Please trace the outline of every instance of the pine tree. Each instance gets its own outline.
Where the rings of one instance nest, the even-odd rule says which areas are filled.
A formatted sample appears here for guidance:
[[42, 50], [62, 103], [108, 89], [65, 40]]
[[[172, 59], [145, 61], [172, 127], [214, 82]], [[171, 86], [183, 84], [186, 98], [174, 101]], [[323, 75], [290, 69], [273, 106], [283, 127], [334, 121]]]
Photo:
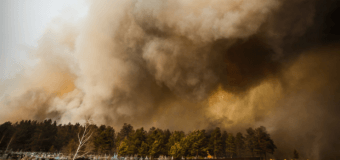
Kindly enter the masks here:
[[148, 155], [149, 147], [147, 143], [143, 141], [140, 148], [138, 148], [138, 154], [143, 157], [146, 157], [144, 156]]
[[125, 123], [124, 124], [122, 128], [118, 134], [118, 136], [122, 141], [124, 138], [128, 138], [130, 134], [134, 131], [133, 128], [133, 126], [129, 124]]
[[294, 159], [299, 159], [299, 154], [295, 148], [294, 150], [294, 154], [293, 152], [294, 156]]
[[153, 126], [148, 133], [147, 141], [149, 148], [149, 153], [152, 157], [151, 158], [159, 156], [162, 152], [162, 148], [166, 147], [165, 146], [165, 138], [164, 134], [162, 130], [157, 128], [156, 130]]
[[191, 144], [188, 137], [189, 136], [182, 138], [180, 142], [180, 147], [181, 145], [180, 149], [180, 153], [182, 156], [187, 157], [189, 154], [189, 150], [191, 146]]
[[34, 132], [34, 134], [32, 138], [31, 143], [29, 144], [31, 148], [30, 149], [30, 150], [35, 151], [41, 151], [42, 137], [42, 132], [41, 128], [40, 130], [41, 126], [42, 125], [38, 124]]
[[68, 126], [66, 125], [62, 125], [64, 126], [59, 125], [57, 131], [56, 138], [54, 144], [53, 144], [55, 148], [57, 151], [61, 151], [64, 145], [65, 146], [66, 146], [70, 140], [69, 139], [70, 137], [69, 136], [70, 134], [68, 130]]
[[205, 130], [196, 130], [192, 132], [187, 136], [187, 141], [189, 148], [189, 152], [191, 156], [196, 156], [194, 157], [202, 156], [206, 156], [208, 150], [207, 146], [207, 142], [205, 134]]
[[142, 146], [142, 143], [146, 141], [146, 131], [144, 131], [144, 128], [139, 128], [141, 129], [137, 129], [136, 132], [132, 135], [131, 140], [132, 143], [130, 147], [131, 147], [132, 154], [137, 154], [139, 153], [138, 149]]
[[65, 149], [64, 152], [66, 151], [67, 155], [68, 154], [72, 154], [76, 151], [77, 147], [76, 141], [73, 139], [68, 143], [67, 147], [66, 145], [66, 150]]
[[236, 152], [235, 138], [234, 137], [230, 132], [228, 135], [228, 137], [226, 143], [227, 150], [226, 150], [227, 152], [231, 159], [233, 156]]
[[161, 153], [163, 155], [168, 155], [168, 153], [171, 147], [168, 145], [171, 135], [171, 133], [168, 129], [163, 131], [164, 136], [163, 138], [164, 142], [163, 147]]
[[241, 157], [243, 153], [245, 148], [245, 144], [244, 139], [245, 139], [242, 134], [243, 133], [239, 132], [236, 134], [235, 140], [236, 150], [236, 155], [239, 157]]
[[268, 153], [273, 154], [276, 148], [277, 148], [274, 143], [270, 136], [267, 132], [265, 127], [261, 126], [255, 130], [255, 135], [256, 141], [257, 143], [255, 152], [256, 151], [262, 157], [263, 154], [266, 159], [266, 154]]
[[222, 154], [224, 158], [227, 154], [226, 149], [227, 149], [226, 145], [225, 141], [226, 142], [228, 137], [228, 133], [225, 131], [224, 130], [221, 137], [222, 143], [222, 151], [221, 156]]
[[155, 140], [154, 142], [150, 147], [149, 154], [150, 154], [152, 158], [156, 156], [159, 156], [157, 155], [161, 152], [162, 142], [163, 144], [162, 139], [159, 140]]
[[[171, 147], [175, 145], [175, 144], [180, 142], [183, 137], [184, 139], [185, 135], [183, 131], [174, 131], [171, 135], [169, 139], [167, 144], [166, 144], [170, 150], [171, 148]], [[171, 155], [170, 153], [167, 154]]]
[[209, 141], [209, 149], [212, 154], [213, 152], [215, 159], [217, 156], [221, 156], [221, 155], [223, 148], [223, 143], [224, 143], [222, 139], [221, 131], [219, 127], [216, 127], [216, 128], [211, 134]]
[[124, 156], [128, 155], [128, 146], [126, 142], [124, 141], [122, 141], [119, 147], [119, 152], [117, 153], [121, 156]]
[[[121, 144], [123, 140], [126, 146], [127, 144], [127, 149], [126, 154], [134, 154], [134, 150], [133, 143], [131, 139], [133, 136], [135, 132], [132, 125], [125, 123], [124, 124], [122, 128], [118, 134], [116, 139], [116, 143], [119, 144]], [[118, 148], [119, 152], [121, 150], [120, 147]]]
[[246, 132], [247, 132], [246, 137], [246, 145], [247, 149], [251, 152], [253, 158], [254, 156], [254, 151], [256, 150], [257, 142], [255, 134], [255, 132], [251, 127], [247, 129]]
[[179, 142], [175, 142], [175, 144], [171, 146], [169, 153], [169, 155], [173, 156], [173, 158], [178, 159], [180, 159], [181, 156], [183, 156], [181, 151], [182, 149], [182, 148]]
[[112, 150], [113, 147], [114, 149], [114, 138], [115, 132], [113, 128], [108, 126], [108, 127], [104, 128], [106, 129], [100, 133], [99, 137], [97, 137], [98, 141], [95, 141], [99, 143], [100, 143], [100, 147], [99, 147], [102, 152], [103, 153], [108, 154], [112, 154], [111, 150]]
[[54, 143], [56, 138], [57, 132], [57, 126], [55, 120], [52, 124], [52, 120], [48, 119], [49, 120], [44, 120], [42, 123], [38, 123], [33, 135], [30, 146], [32, 151], [41, 151], [48, 152], [48, 151]]

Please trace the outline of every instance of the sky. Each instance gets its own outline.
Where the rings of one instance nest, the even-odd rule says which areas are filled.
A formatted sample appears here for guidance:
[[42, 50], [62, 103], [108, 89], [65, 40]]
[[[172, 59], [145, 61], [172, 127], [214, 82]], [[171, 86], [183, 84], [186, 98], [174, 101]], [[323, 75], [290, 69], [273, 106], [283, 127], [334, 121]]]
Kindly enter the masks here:
[[40, 39], [48, 25], [50, 23], [57, 17], [61, 15], [70, 13], [74, 16], [81, 17], [85, 16], [87, 12], [87, 1], [77, 0], [32, 0], [28, 1], [22, 0], [0, 0], [0, 28], [1, 32], [0, 39], [1, 48], [0, 53], [1, 60], [0, 67], [0, 77], [1, 81], [12, 78], [21, 70], [25, 68], [24, 65], [34, 65], [34, 61], [31, 61], [29, 57], [29, 48], [36, 47], [37, 45], [37, 41]]

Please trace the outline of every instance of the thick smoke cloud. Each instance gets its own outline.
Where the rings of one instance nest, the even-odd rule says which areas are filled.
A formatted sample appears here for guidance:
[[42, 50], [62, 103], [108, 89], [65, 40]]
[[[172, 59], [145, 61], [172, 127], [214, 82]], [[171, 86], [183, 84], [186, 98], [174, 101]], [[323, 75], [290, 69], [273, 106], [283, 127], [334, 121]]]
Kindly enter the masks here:
[[79, 21], [59, 18], [48, 27], [37, 48], [30, 51], [36, 62], [36, 66], [28, 68], [14, 80], [3, 84], [13, 86], [2, 91], [0, 121], [27, 119], [41, 120], [51, 118], [63, 123], [82, 121], [85, 116], [91, 116], [95, 123], [113, 125], [116, 129], [124, 123], [130, 123], [137, 127], [156, 127], [185, 130], [200, 129], [207, 129], [220, 126], [233, 131], [242, 131], [247, 127], [267, 126], [279, 149], [275, 157], [287, 157], [296, 148], [301, 151], [302, 156], [307, 158], [324, 159], [326, 155], [334, 156], [339, 147], [337, 124], [340, 120], [337, 116], [339, 112], [339, 77], [337, 73], [339, 58], [336, 38], [330, 36], [334, 31], [323, 24], [334, 7], [335, 1], [324, 2], [313, 0], [253, 0], [249, 1], [235, 0], [220, 1], [214, 0], [171, 0], [166, 1], [152, 0], [129, 0], [125, 1], [101, 1], [91, 2], [89, 12], [86, 18]]

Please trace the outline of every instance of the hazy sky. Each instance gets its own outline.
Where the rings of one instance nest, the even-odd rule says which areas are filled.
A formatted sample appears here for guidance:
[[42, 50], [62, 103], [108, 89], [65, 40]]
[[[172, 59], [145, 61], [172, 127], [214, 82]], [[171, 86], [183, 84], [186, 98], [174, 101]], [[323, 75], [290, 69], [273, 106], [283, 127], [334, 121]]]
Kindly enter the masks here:
[[77, 16], [81, 17], [87, 14], [87, 1], [75, 0], [31, 0], [27, 1], [23, 0], [1, 0], [0, 3], [0, 43], [1, 47], [0, 54], [0, 80], [3, 81], [6, 79], [13, 78], [17, 72], [26, 67], [22, 66], [30, 63], [28, 56], [27, 49], [33, 47], [37, 46], [37, 42], [44, 32], [48, 24], [57, 16], [63, 14], [72, 14], [72, 16]]

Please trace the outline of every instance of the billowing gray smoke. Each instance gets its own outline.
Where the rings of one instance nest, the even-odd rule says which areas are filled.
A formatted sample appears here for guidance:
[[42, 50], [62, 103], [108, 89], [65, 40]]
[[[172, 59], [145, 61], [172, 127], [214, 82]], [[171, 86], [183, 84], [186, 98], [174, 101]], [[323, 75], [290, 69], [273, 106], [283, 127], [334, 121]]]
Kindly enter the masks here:
[[337, 127], [339, 121], [339, 76], [337, 72], [340, 49], [334, 41], [330, 44], [328, 28], [323, 23], [332, 10], [333, 1], [324, 2], [315, 0], [209, 0], [125, 0], [123, 1], [97, 1], [92, 3], [87, 17], [78, 22], [60, 19], [48, 27], [37, 48], [30, 52], [38, 61], [34, 68], [28, 68], [12, 82], [3, 82], [15, 86], [3, 92], [4, 97], [1, 102], [0, 121], [27, 119], [41, 120], [47, 118], [55, 119], [62, 123], [77, 122], [89, 115], [98, 124], [107, 124], [118, 128], [124, 123], [130, 123], [136, 127], [156, 127], [186, 130], [210, 128], [218, 125], [235, 132], [243, 130], [247, 127], [267, 126], [279, 149], [275, 156], [289, 157], [295, 148], [301, 151], [302, 156], [307, 158], [322, 159], [328, 156], [336, 156], [340, 143], [337, 137], [340, 131]]

